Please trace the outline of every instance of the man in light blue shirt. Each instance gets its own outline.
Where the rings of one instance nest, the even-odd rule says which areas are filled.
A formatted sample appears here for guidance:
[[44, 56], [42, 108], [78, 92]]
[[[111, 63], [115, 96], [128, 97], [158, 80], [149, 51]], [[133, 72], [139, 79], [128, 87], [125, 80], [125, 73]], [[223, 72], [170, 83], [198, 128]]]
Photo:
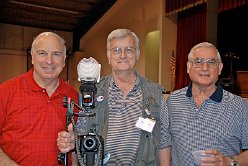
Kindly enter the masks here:
[[237, 165], [248, 165], [248, 137], [248, 103], [240, 97], [224, 90], [218, 85], [216, 83], [223, 67], [220, 55], [215, 46], [210, 43], [204, 42], [193, 47], [188, 55], [187, 70], [191, 80], [191, 82], [189, 86], [173, 92], [167, 100], [169, 112], [169, 119], [172, 144], [171, 152], [172, 160], [172, 166], [193, 166], [194, 164], [192, 153], [197, 150], [204, 150], [204, 153], [213, 155], [213, 157], [206, 158], [201, 160], [201, 166], [228, 165], [234, 166]]

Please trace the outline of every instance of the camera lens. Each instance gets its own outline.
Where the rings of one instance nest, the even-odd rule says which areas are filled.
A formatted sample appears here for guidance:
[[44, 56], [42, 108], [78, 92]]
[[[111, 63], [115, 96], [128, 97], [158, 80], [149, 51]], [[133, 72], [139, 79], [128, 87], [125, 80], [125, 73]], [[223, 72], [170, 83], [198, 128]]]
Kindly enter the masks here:
[[84, 139], [83, 144], [83, 146], [86, 150], [91, 151], [89, 150], [94, 150], [96, 147], [96, 141], [95, 137], [91, 136], [86, 136]]

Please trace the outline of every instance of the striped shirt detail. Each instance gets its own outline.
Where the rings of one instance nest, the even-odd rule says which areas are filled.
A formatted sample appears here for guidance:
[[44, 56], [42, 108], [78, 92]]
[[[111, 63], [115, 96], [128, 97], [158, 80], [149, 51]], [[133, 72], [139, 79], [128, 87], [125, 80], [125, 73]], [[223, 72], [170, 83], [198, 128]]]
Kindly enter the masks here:
[[119, 88], [114, 84], [109, 87], [109, 122], [106, 143], [106, 153], [111, 153], [111, 158], [108, 165], [133, 165], [135, 158], [137, 149], [139, 144], [140, 134], [140, 129], [136, 128], [135, 125], [138, 119], [142, 114], [142, 97], [141, 88], [137, 85], [125, 98], [122, 94]]
[[232, 94], [218, 87], [216, 91], [213, 95], [219, 94], [223, 94], [222, 98], [219, 102], [217, 97], [212, 96], [204, 102], [200, 108], [198, 108], [192, 96], [188, 96], [188, 88], [184, 88], [176, 91], [168, 98], [169, 115], [170, 121], [170, 129], [172, 141], [172, 166], [194, 166], [192, 152], [196, 150], [216, 149], [227, 156], [238, 155], [241, 149], [248, 149], [248, 103], [240, 97]]
[[[109, 96], [109, 117], [107, 137], [106, 141], [105, 150], [105, 154], [110, 153], [111, 155], [110, 161], [106, 164], [109, 166], [128, 166], [133, 165], [136, 157], [137, 150], [139, 145], [141, 130], [135, 127], [138, 118], [142, 116], [143, 99], [142, 92], [140, 84], [140, 80], [138, 76], [136, 84], [126, 97], [123, 96], [120, 90], [117, 86], [113, 81], [111, 82], [108, 90]], [[168, 128], [169, 126], [168, 114], [166, 102], [161, 94], [161, 109], [160, 113], [161, 131], [161, 136], [159, 148], [163, 148], [167, 147], [171, 145]]]

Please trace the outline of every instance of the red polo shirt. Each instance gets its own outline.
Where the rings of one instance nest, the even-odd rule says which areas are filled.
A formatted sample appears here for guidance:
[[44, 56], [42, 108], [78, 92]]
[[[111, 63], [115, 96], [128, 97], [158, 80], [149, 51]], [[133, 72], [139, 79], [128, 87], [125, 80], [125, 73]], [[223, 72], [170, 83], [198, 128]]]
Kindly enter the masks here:
[[58, 165], [57, 158], [59, 151], [57, 147], [57, 136], [58, 132], [65, 130], [66, 122], [66, 114], [67, 108], [64, 108], [62, 102], [64, 96], [70, 97], [74, 100], [77, 101], [78, 96], [77, 91], [62, 80], [61, 79], [57, 89], [51, 97], [48, 96], [45, 89], [41, 88], [33, 79], [33, 70], [30, 70], [29, 72], [18, 77], [5, 82], [0, 85], [0, 146], [5, 153], [14, 161], [23, 166], [39, 166], [37, 165], [47, 166]]

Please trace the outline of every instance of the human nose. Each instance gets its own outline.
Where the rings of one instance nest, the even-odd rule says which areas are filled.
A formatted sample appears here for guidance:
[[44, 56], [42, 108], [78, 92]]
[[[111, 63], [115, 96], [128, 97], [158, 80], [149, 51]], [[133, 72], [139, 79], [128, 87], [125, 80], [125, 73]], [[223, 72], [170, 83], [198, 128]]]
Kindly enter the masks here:
[[201, 68], [205, 70], [209, 69], [210, 67], [207, 61], [204, 61]]
[[46, 60], [47, 63], [52, 63], [53, 61], [53, 57], [51, 53], [48, 53]]
[[126, 53], [125, 49], [121, 49], [120, 56], [121, 58], [125, 58], [126, 57]]

